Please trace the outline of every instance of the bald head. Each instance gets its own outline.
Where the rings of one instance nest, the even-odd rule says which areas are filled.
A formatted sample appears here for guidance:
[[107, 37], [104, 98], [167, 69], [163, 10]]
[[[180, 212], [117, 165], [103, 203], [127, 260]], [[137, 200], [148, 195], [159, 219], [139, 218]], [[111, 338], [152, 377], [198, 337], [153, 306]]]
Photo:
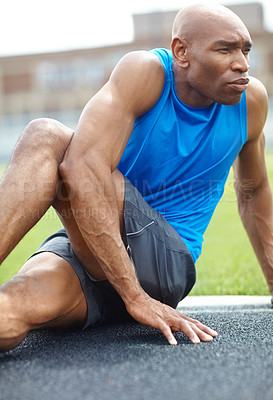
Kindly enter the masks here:
[[249, 68], [249, 52], [252, 44], [249, 32], [240, 18], [229, 9], [221, 5], [202, 5], [190, 5], [180, 10], [175, 19], [173, 26], [173, 35], [171, 44], [173, 59], [172, 67], [178, 95], [183, 102], [194, 107], [202, 107], [215, 102], [228, 105], [238, 104], [247, 85], [231, 88], [230, 83], [234, 81], [246, 82]]
[[209, 34], [211, 30], [217, 26], [222, 28], [225, 27], [232, 30], [235, 29], [242, 29], [248, 31], [241, 19], [233, 12], [229, 9], [219, 4], [213, 5], [196, 4], [184, 8], [179, 11], [173, 23], [172, 38], [178, 37], [184, 39], [190, 43], [194, 40]]

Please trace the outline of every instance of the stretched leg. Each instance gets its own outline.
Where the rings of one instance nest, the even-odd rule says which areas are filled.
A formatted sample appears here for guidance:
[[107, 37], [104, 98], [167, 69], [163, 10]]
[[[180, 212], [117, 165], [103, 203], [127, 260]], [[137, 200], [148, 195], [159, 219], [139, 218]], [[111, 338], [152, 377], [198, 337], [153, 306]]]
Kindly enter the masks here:
[[48, 119], [38, 119], [31, 122], [24, 131], [20, 137], [15, 149], [7, 170], [0, 184], [0, 265], [10, 252], [28, 231], [43, 215], [52, 203], [53, 200], [56, 195], [56, 189], [59, 181], [58, 168], [61, 162], [74, 132], [57, 121]]
[[52, 253], [45, 252], [32, 257], [14, 277], [7, 283], [3, 284], [0, 288], [0, 351], [6, 351], [15, 347], [24, 339], [29, 331], [41, 328], [59, 328], [80, 327], [84, 325], [87, 313], [87, 307], [84, 295], [79, 281], [74, 271], [67, 261]]

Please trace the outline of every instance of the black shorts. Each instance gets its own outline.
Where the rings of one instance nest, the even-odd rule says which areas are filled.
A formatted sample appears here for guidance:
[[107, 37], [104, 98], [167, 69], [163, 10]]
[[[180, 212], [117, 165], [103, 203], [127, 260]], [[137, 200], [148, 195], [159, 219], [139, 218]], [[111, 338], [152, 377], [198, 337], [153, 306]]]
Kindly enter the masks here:
[[[125, 177], [124, 228], [123, 242], [132, 261], [141, 286], [150, 296], [175, 308], [179, 302], [188, 294], [195, 282], [195, 268], [193, 260], [184, 242], [174, 229], [158, 212], [151, 208], [134, 186]], [[78, 276], [87, 301], [88, 313], [84, 328], [104, 323], [127, 321], [131, 319], [121, 298], [112, 286], [108, 280], [95, 280], [86, 270], [75, 255], [69, 241], [66, 231], [63, 228], [45, 240], [35, 254], [43, 252], [51, 252], [56, 254], [68, 261]]]

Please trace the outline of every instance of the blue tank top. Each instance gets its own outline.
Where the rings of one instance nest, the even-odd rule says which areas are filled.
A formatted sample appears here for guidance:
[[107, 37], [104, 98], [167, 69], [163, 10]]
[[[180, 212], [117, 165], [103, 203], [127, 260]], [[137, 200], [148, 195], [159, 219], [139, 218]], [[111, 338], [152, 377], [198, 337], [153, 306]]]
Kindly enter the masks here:
[[163, 49], [155, 49], [150, 51], [157, 56], [165, 68], [165, 81], [163, 90], [159, 99], [153, 108], [147, 113], [136, 120], [132, 134], [119, 163], [118, 168], [140, 192], [146, 201], [163, 216], [176, 230], [185, 242], [195, 262], [201, 253], [204, 232], [223, 193], [226, 180], [230, 169], [234, 161], [247, 139], [247, 117], [246, 96], [244, 92], [239, 104], [231, 106], [222, 105], [217, 103], [201, 108], [194, 108], [183, 103], [179, 98], [176, 92], [172, 67], [173, 58], [170, 51]]

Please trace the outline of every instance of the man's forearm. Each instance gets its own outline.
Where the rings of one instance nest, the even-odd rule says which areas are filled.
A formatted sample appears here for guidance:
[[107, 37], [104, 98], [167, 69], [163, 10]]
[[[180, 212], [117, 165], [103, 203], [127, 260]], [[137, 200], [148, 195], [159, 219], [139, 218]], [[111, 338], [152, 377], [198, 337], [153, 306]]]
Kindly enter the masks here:
[[272, 192], [268, 180], [263, 186], [252, 192], [250, 191], [245, 192], [237, 190], [239, 209], [240, 215], [251, 242], [254, 250], [264, 274], [268, 284], [270, 292], [273, 296], [273, 221], [272, 198]]
[[[112, 175], [110, 171], [102, 165], [99, 167], [94, 165], [80, 169], [82, 174], [77, 177], [77, 171], [70, 171], [70, 176], [65, 177], [69, 187], [72, 209], [79, 228], [86, 243], [96, 258], [107, 278], [120, 295], [126, 304], [134, 301], [140, 296], [147, 296], [141, 287], [136, 276], [133, 265], [127, 253], [120, 234], [119, 210]], [[92, 274], [92, 266], [85, 265], [86, 269]]]

